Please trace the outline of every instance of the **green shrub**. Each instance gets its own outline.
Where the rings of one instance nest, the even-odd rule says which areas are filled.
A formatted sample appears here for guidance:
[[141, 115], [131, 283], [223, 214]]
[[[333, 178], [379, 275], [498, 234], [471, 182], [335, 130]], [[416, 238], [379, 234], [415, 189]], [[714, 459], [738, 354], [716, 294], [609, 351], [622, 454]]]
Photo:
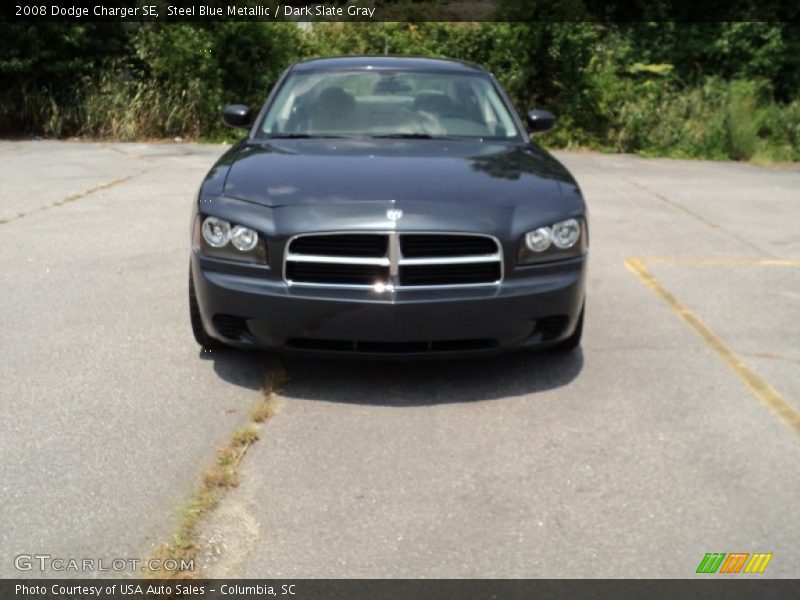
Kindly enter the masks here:
[[684, 89], [674, 83], [660, 84], [650, 81], [633, 84], [622, 89], [618, 102], [620, 109], [614, 115], [615, 125], [609, 129], [608, 146], [617, 151], [641, 153], [647, 155], [717, 159], [749, 160], [759, 156], [763, 159], [787, 160], [792, 155], [791, 146], [797, 142], [797, 126], [792, 126], [792, 117], [796, 115], [796, 103], [783, 107], [770, 99], [768, 86], [762, 82], [734, 80], [729, 83], [716, 78], [709, 78], [700, 86]]
[[[200, 133], [202, 124], [213, 122], [217, 117], [222, 95], [221, 70], [214, 52], [214, 40], [209, 30], [190, 24], [148, 24], [142, 27], [134, 38], [135, 57], [138, 61], [134, 68], [139, 70], [138, 80], [142, 82], [142, 86], [134, 85], [134, 98], [139, 102], [151, 101], [157, 116], [166, 120], [183, 114], [195, 122], [179, 123], [180, 127], [196, 135]], [[166, 112], [159, 101], [164, 97], [175, 101], [175, 107]]]
[[29, 25], [0, 23], [0, 36], [4, 33], [9, 45], [0, 57], [0, 74], [8, 84], [0, 90], [0, 133], [30, 133], [51, 136], [87, 135], [131, 139], [145, 137], [218, 135], [223, 129], [218, 115], [224, 103], [239, 101], [259, 105], [286, 65], [297, 59], [300, 46], [297, 26], [287, 23], [229, 22], [217, 24], [134, 24], [124, 27], [107, 23], [76, 25], [56, 23]]
[[[538, 140], [551, 147], [581, 147], [664, 156], [769, 161], [800, 160], [800, 28], [781, 22], [596, 24], [591, 22], [371, 23], [320, 23], [304, 28], [281, 22], [222, 22], [218, 23], [38, 23], [34, 24], [0, 23], [0, 35], [5, 42], [0, 57], [0, 134], [33, 134], [59, 137], [79, 135], [124, 139], [171, 137], [219, 139], [237, 135], [221, 125], [219, 110], [231, 101], [259, 106], [286, 66], [301, 58], [347, 54], [401, 54], [454, 58], [480, 63], [494, 73], [521, 113], [530, 108], [548, 108], [558, 115], [557, 128]], [[541, 0], [526, 3], [504, 0], [499, 5], [508, 15], [526, 18], [548, 8]], [[580, 12], [583, 0], [572, 0], [564, 5], [571, 15]]]

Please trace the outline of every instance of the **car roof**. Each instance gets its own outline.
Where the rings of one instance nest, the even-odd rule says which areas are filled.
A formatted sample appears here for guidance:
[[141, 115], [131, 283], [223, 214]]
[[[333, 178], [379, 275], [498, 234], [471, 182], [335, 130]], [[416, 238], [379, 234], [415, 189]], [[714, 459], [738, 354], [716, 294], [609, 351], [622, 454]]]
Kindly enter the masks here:
[[339, 56], [305, 60], [295, 64], [291, 70], [296, 71], [366, 69], [370, 68], [452, 72], [458, 72], [487, 75], [487, 71], [477, 64], [456, 60], [414, 56], [375, 56], [364, 55], [360, 56]]

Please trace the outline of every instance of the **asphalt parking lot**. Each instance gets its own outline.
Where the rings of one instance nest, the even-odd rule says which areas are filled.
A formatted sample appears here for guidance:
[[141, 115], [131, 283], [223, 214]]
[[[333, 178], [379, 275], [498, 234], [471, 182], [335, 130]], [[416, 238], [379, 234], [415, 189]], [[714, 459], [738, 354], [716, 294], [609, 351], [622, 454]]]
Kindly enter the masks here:
[[[393, 364], [283, 360], [290, 379], [275, 415], [244, 460], [240, 482], [202, 529], [204, 570], [211, 576], [252, 577], [691, 577], [706, 552], [772, 552], [766, 577], [796, 577], [800, 571], [800, 240], [800, 169], [578, 153], [556, 153], [578, 179], [590, 205], [591, 256], [583, 350], [569, 354], [510, 355], [494, 360]], [[190, 205], [202, 177], [224, 147], [186, 144], [119, 144], [9, 141], [0, 143], [0, 290], [0, 410], [3, 475], [0, 491], [0, 577], [17, 577], [12, 558], [20, 553], [72, 557], [142, 557], [169, 535], [201, 472], [235, 428], [245, 423], [271, 361], [268, 355], [233, 350], [201, 355], [190, 334], [186, 293]]]

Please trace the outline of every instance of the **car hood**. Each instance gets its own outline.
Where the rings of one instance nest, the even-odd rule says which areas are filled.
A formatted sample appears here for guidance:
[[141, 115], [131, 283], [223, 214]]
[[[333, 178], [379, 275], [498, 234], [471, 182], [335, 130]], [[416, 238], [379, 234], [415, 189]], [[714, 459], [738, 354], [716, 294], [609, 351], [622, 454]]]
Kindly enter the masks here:
[[484, 142], [479, 141], [306, 139], [243, 143], [225, 155], [208, 176], [219, 180], [217, 186], [221, 195], [271, 207], [319, 205], [327, 206], [367, 202], [399, 204], [426, 202], [453, 204], [475, 203], [511, 207], [521, 203], [554, 203], [563, 196], [562, 185], [575, 185], [565, 168], [547, 153], [533, 145]]

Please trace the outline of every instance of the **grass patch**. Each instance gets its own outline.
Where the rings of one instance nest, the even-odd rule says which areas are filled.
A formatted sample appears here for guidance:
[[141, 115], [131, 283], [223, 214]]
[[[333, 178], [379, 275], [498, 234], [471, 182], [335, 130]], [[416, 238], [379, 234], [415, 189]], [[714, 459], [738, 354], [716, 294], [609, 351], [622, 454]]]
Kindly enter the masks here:
[[[150, 557], [161, 561], [174, 560], [179, 565], [195, 560], [196, 552], [195, 532], [200, 519], [216, 506], [226, 491], [238, 485], [238, 467], [249, 447], [259, 439], [259, 431], [253, 426], [240, 429], [235, 432], [227, 445], [219, 449], [216, 462], [203, 473], [200, 484], [194, 491], [191, 499], [181, 511], [177, 530], [170, 542], [161, 544]], [[195, 578], [200, 576], [197, 571], [175, 570], [177, 571], [145, 571], [147, 577], [167, 578]]]
[[257, 423], [261, 423], [269, 419], [274, 413], [274, 407], [272, 403], [266, 400], [260, 402], [253, 407], [250, 412], [250, 416], [253, 421]]
[[277, 412], [277, 403], [276, 398], [288, 381], [288, 374], [285, 368], [277, 360], [262, 384], [262, 400], [251, 409], [250, 416], [253, 421], [257, 423], [261, 423], [272, 417]]
[[[196, 535], [198, 525], [204, 516], [215, 508], [228, 490], [235, 487], [239, 484], [238, 470], [241, 462], [247, 451], [260, 437], [260, 427], [256, 425], [248, 425], [237, 430], [232, 434], [227, 444], [219, 449], [214, 463], [202, 474], [199, 486], [193, 491], [191, 499], [181, 510], [177, 528], [170, 541], [162, 544], [148, 557], [162, 561], [173, 560], [179, 565], [195, 560], [197, 553], [197, 544]], [[273, 364], [262, 386], [262, 400], [251, 409], [250, 418], [256, 423], [263, 423], [276, 413], [276, 397], [288, 379], [286, 370], [277, 359]], [[147, 570], [144, 575], [151, 578], [198, 578], [202, 575], [198, 570], [152, 571]]]
[[684, 88], [675, 83], [656, 84], [650, 81], [619, 87], [608, 100], [610, 119], [613, 123], [602, 145], [613, 151], [636, 153], [645, 157], [749, 161], [764, 165], [800, 160], [800, 101], [779, 104], [772, 99], [768, 82], [743, 80], [724, 81], [718, 78], [708, 78], [700, 86]]
[[245, 448], [247, 447], [259, 439], [259, 432], [257, 428], [253, 426], [241, 429], [234, 433], [231, 439], [231, 446], [234, 448]]

